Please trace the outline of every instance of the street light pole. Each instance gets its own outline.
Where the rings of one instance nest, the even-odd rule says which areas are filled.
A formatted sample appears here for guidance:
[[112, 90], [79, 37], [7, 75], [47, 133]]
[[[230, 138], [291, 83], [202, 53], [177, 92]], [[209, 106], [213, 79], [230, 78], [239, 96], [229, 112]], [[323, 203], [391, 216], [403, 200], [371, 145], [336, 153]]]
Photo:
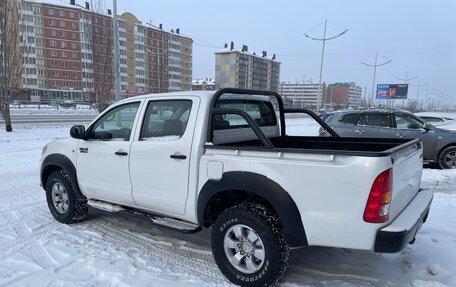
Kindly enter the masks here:
[[[408, 78], [408, 71], [406, 71], [405, 74], [405, 78], [394, 77], [399, 80], [403, 80], [405, 85], [408, 81], [416, 79], [417, 78], [416, 74], [414, 77]], [[405, 99], [403, 99], [402, 102], [402, 108], [406, 107], [405, 106]]]
[[[321, 62], [320, 69], [319, 84], [318, 88], [317, 105], [317, 110], [318, 112], [320, 108], [320, 104], [322, 97], [323, 90], [322, 87], [322, 80], [323, 66], [324, 60], [325, 42], [339, 37], [346, 33], [349, 29], [344, 29], [344, 31], [337, 35], [332, 37], [326, 38], [327, 24], [328, 20], [326, 19], [325, 18], [324, 25], [324, 31], [323, 38], [316, 38], [312, 37], [307, 34], [309, 31], [303, 34], [308, 38], [318, 41], [322, 41], [322, 49]], [[320, 26], [321, 24], [317, 25]]]
[[377, 64], [378, 57], [378, 53], [375, 53], [375, 63], [373, 64], [369, 64], [361, 61], [362, 64], [367, 66], [374, 67], [373, 81], [372, 86], [372, 95], [370, 100], [368, 101], [371, 103], [374, 101], [375, 89], [376, 70], [378, 66], [382, 66], [387, 64], [391, 62], [392, 61], [391, 59], [381, 64]]

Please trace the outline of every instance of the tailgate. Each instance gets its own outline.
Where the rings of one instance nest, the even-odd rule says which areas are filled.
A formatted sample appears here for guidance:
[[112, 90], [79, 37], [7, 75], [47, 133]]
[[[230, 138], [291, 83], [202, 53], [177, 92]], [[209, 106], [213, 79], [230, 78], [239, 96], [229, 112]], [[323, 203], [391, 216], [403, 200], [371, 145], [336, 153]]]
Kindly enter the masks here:
[[420, 187], [423, 163], [423, 156], [422, 143], [420, 142], [415, 143], [417, 144], [409, 145], [391, 154], [391, 157], [393, 164], [392, 168], [393, 172], [392, 182], [393, 182], [392, 196], [389, 219], [392, 220], [405, 208], [418, 192]]

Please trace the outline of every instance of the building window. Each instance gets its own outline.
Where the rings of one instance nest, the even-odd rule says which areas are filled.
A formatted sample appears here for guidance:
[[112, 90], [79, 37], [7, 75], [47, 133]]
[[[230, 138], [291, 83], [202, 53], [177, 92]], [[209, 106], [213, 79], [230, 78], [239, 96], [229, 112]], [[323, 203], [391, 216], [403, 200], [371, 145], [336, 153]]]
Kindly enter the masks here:
[[58, 87], [58, 85], [57, 81], [52, 81], [52, 86], [57, 87]]
[[53, 61], [55, 60], [51, 61], [51, 66], [53, 66], [53, 67], [57, 66], [57, 61]]
[[76, 43], [71, 43], [71, 49], [76, 49]]
[[72, 52], [72, 56], [74, 60], [77, 56], [77, 53], [76, 52]]
[[77, 62], [73, 62], [72, 65], [74, 68], [78, 67], [78, 63]]
[[55, 10], [50, 8], [48, 8], [48, 14], [50, 15], [54, 15], [55, 14]]
[[53, 77], [57, 77], [58, 76], [58, 72], [56, 71], [52, 71], [52, 75]]
[[70, 18], [75, 18], [75, 13], [74, 12], [70, 12]]
[[66, 16], [65, 15], [65, 11], [63, 10], [59, 10], [59, 15], [62, 17]]
[[60, 47], [62, 48], [66, 48], [66, 42], [62, 41]]
[[66, 67], [67, 66], [67, 62], [62, 62], [62, 67]]
[[73, 73], [73, 78], [76, 78], [74, 79], [78, 78], [78, 74], [74, 72]]
[[66, 21], [62, 20], [60, 22], [60, 27], [65, 27], [65, 22]]
[[62, 73], [62, 77], [68, 77], [68, 73], [65, 71], [63, 72]]
[[50, 22], [50, 26], [55, 26], [56, 25], [56, 21], [54, 19], [50, 19], [49, 24]]
[[67, 57], [67, 52], [63, 51], [61, 53], [62, 57]]
[[51, 29], [50, 31], [50, 35], [52, 36], [56, 36], [56, 30]]
[[56, 57], [57, 56], [57, 52], [55, 50], [51, 50], [51, 56]]
[[62, 37], [66, 37], [66, 32], [65, 31], [61, 31], [60, 35], [61, 34], [60, 36]]

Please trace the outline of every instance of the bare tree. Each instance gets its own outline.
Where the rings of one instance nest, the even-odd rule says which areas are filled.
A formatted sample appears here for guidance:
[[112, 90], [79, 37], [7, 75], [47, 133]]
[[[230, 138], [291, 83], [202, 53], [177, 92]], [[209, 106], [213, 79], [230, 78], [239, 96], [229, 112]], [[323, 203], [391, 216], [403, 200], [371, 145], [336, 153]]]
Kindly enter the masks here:
[[27, 57], [23, 57], [24, 47], [24, 43], [27, 43], [27, 36], [23, 35], [21, 37], [21, 26], [20, 22], [21, 16], [19, 9], [20, 9], [20, 1], [14, 0], [0, 0], [0, 114], [5, 122], [5, 130], [10, 133], [12, 129], [10, 110], [10, 106], [12, 98], [12, 93], [20, 88], [23, 73]]
[[93, 101], [97, 110], [100, 111], [104, 110], [110, 102], [113, 86], [113, 56], [112, 52], [113, 42], [113, 27], [112, 18], [103, 14], [104, 10], [103, 1], [90, 1], [91, 10], [84, 12], [85, 24], [82, 31], [84, 44], [91, 52], [84, 57], [90, 57], [90, 66], [87, 67], [90, 72], [87, 76], [91, 81], [88, 82], [86, 87], [90, 97], [90, 101]]
[[108, 17], [94, 14], [92, 16], [92, 23], [90, 39], [92, 50], [93, 72], [93, 88], [96, 108], [100, 112], [106, 108], [111, 99], [111, 95], [113, 86], [113, 63], [112, 50], [113, 46], [112, 19]]

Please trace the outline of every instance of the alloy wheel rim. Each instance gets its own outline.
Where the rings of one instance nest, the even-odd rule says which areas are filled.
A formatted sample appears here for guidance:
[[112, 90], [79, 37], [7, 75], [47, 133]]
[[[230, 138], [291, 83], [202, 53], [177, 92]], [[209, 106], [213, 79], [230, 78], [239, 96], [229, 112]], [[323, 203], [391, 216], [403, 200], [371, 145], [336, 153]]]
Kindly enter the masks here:
[[451, 168], [456, 168], [456, 151], [455, 151], [447, 154], [445, 158], [445, 163]]
[[264, 263], [265, 259], [265, 250], [264, 245], [259, 235], [250, 227], [246, 225], [238, 224], [228, 229], [229, 230], [225, 233], [223, 245], [226, 257], [232, 266], [239, 271], [246, 274], [252, 274], [260, 270]]
[[52, 202], [58, 213], [63, 214], [65, 214], [68, 210], [69, 206], [69, 202], [68, 195], [66, 188], [59, 182], [55, 182], [53, 186], [52, 187], [51, 194], [52, 198]]

